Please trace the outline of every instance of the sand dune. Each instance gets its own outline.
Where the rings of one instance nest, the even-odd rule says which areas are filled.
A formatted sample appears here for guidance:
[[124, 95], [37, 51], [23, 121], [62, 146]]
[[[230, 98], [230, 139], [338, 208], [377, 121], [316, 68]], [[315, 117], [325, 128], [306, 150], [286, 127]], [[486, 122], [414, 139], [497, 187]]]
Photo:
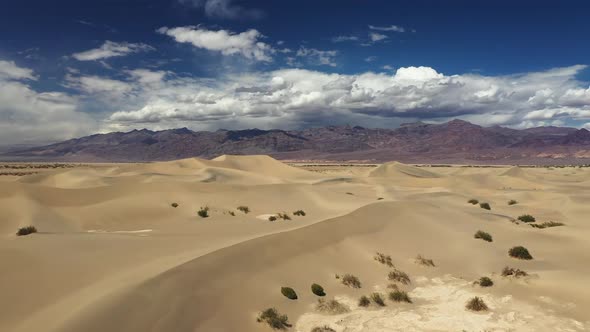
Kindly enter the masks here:
[[[21, 332], [36, 331], [66, 332], [83, 331], [272, 331], [255, 319], [262, 309], [273, 307], [289, 316], [292, 331], [310, 332], [313, 327], [327, 325], [337, 331], [584, 331], [590, 329], [590, 289], [586, 288], [590, 257], [590, 225], [586, 219], [589, 212], [588, 169], [448, 168], [423, 168], [391, 162], [369, 170], [312, 172], [280, 163], [266, 156], [225, 156], [210, 160], [189, 159], [160, 163], [95, 166], [54, 171], [0, 181], [0, 262], [3, 272], [0, 276], [0, 330]], [[414, 300], [410, 305], [387, 301], [387, 307], [358, 308], [358, 297], [378, 291], [387, 294], [389, 268], [373, 260], [376, 251], [391, 255], [395, 267], [408, 273], [412, 283], [400, 286]], [[349, 307], [350, 312], [328, 316], [313, 309], [318, 297], [310, 292], [311, 283], [321, 283], [330, 299], [334, 297]], [[534, 214], [538, 224], [549, 221], [563, 222], [565, 226], [540, 229], [512, 221], [522, 214]], [[480, 295], [491, 309], [483, 314], [464, 309], [466, 299]], [[508, 257], [508, 249], [518, 244], [527, 247], [535, 259], [526, 261]], [[355, 274], [363, 285], [359, 290], [346, 287], [334, 275]], [[500, 273], [506, 265], [529, 272], [525, 278], [502, 277]], [[16, 228], [33, 224], [40, 233], [16, 237]], [[296, 289], [299, 299], [289, 300], [279, 293], [282, 285]], [[472, 283], [484, 275], [493, 279], [495, 285], [484, 289]], [[436, 267], [427, 267], [414, 263], [417, 254], [433, 259]], [[491, 233], [493, 243], [472, 238], [478, 229]], [[472, 198], [491, 204], [491, 211], [466, 202]], [[267, 221], [268, 216], [286, 213], [292, 220]], [[207, 205], [210, 217], [200, 218], [196, 212]], [[249, 206], [249, 214], [238, 210], [237, 206]], [[305, 210], [306, 216], [294, 216], [293, 211]], [[506, 203], [511, 199], [519, 201], [514, 206]]]

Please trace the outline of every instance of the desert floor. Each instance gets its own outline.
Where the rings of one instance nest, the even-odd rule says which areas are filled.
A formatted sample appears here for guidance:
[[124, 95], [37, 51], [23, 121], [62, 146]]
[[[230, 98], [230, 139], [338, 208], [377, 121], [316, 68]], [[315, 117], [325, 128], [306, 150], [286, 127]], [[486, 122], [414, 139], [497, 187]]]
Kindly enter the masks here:
[[[26, 332], [183, 331], [272, 331], [256, 319], [261, 310], [274, 307], [289, 318], [289, 331], [311, 332], [314, 327], [328, 326], [335, 331], [589, 331], [590, 325], [590, 168], [446, 167], [417, 167], [394, 163], [364, 166], [289, 166], [265, 156], [223, 156], [211, 161], [195, 159], [146, 164], [88, 165], [44, 169], [33, 175], [11, 174], [0, 176], [0, 331]], [[408, 273], [411, 282], [395, 284], [409, 295], [413, 303], [389, 301], [388, 274], [394, 269], [373, 259], [377, 252], [390, 256], [396, 269]], [[318, 297], [311, 292], [311, 283], [323, 285], [326, 301], [335, 299], [342, 305], [339, 313], [317, 311]], [[384, 294], [385, 306], [358, 307], [359, 297], [376, 292]], [[561, 227], [536, 228], [514, 219], [523, 214], [534, 215], [537, 224], [552, 221], [564, 223]], [[508, 250], [514, 246], [526, 246], [534, 258], [530, 261], [509, 257]], [[467, 300], [479, 295], [490, 308], [476, 313], [465, 308]], [[527, 271], [526, 277], [501, 276], [502, 269], [507, 266]], [[356, 275], [362, 288], [346, 287], [342, 282], [344, 274]], [[290, 301], [280, 293], [283, 286], [293, 287], [299, 299]], [[17, 228], [34, 225], [39, 233], [16, 237]], [[473, 238], [478, 229], [492, 234], [493, 243]], [[484, 288], [473, 282], [486, 275], [495, 285]], [[434, 261], [435, 266], [425, 266], [416, 262], [417, 254]], [[491, 211], [467, 202], [470, 198], [491, 204]], [[267, 220], [278, 213], [286, 213], [292, 220]], [[209, 217], [201, 218], [196, 211], [207, 206]], [[237, 210], [238, 205], [250, 207], [248, 214]], [[305, 210], [306, 216], [293, 216], [295, 210]]]

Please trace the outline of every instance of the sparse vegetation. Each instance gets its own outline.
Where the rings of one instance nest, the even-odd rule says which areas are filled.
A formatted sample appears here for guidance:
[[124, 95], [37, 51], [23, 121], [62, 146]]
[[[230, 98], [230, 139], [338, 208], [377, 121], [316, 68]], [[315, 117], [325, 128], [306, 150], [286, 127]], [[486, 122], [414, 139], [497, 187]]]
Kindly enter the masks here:
[[347, 195], [355, 195], [351, 192], [346, 192]]
[[509, 250], [509, 256], [516, 258], [525, 260], [529, 260], [533, 259], [532, 255], [529, 252], [525, 247], [521, 246], [517, 246], [512, 248]]
[[238, 205], [237, 210], [243, 212], [244, 214], [248, 214], [250, 211], [249, 207], [247, 206], [239, 206]]
[[504, 277], [512, 276], [517, 278], [522, 277], [528, 276], [528, 273], [522, 270], [513, 268], [506, 266], [502, 271], [501, 275]]
[[262, 323], [266, 323], [272, 328], [278, 330], [284, 330], [292, 326], [288, 322], [288, 316], [281, 314], [274, 308], [268, 308], [260, 313], [257, 319], [258, 322]]
[[350, 309], [345, 305], [341, 303], [334, 299], [328, 300], [322, 299], [318, 299], [318, 302], [316, 306], [316, 310], [323, 313], [336, 315], [339, 314], [345, 313], [350, 311]]
[[285, 220], [291, 220], [291, 217], [285, 213], [277, 213], [277, 218], [279, 218]]
[[480, 202], [476, 199], [471, 199], [467, 202], [473, 205], [476, 205]]
[[282, 295], [283, 295], [289, 299], [294, 300], [298, 299], [298, 297], [296, 293], [293, 288], [287, 287], [281, 287], [281, 291]]
[[531, 223], [536, 221], [535, 217], [529, 214], [524, 214], [526, 215], [522, 215], [517, 218], [519, 220], [526, 223]]
[[366, 296], [364, 295], [359, 298], [359, 303], [357, 304], [361, 307], [366, 307], [370, 305], [370, 299]]
[[197, 213], [201, 218], [205, 218], [209, 217], [209, 207], [205, 206], [206, 207], [201, 207], [199, 211]]
[[313, 332], [336, 332], [336, 330], [335, 330], [330, 327], [326, 325], [327, 326], [319, 327], [315, 327], [310, 331]]
[[408, 275], [404, 272], [397, 269], [392, 270], [388, 275], [388, 279], [391, 281], [395, 281], [401, 283], [405, 285], [406, 285], [412, 282], [411, 281]]
[[25, 236], [37, 232], [37, 229], [33, 226], [28, 226], [20, 228], [19, 228], [16, 234], [18, 236]]
[[474, 236], [475, 239], [481, 239], [488, 242], [492, 242], [493, 240], [492, 236], [488, 233], [480, 230], [476, 232]]
[[383, 296], [379, 293], [375, 292], [370, 295], [371, 300], [376, 304], [379, 306], [386, 306]]
[[539, 224], [530, 224], [531, 227], [542, 229], [547, 228], [553, 227], [564, 226], [565, 224], [560, 222], [548, 221], [550, 222], [546, 222]]
[[382, 200], [385, 198], [381, 197], [378, 197], [377, 200]]
[[326, 294], [323, 287], [320, 285], [315, 283], [311, 285], [311, 287], [312, 293], [318, 296], [325, 296]]
[[180, 205], [179, 204], [175, 202], [171, 204], [171, 207], [176, 208]]
[[411, 299], [405, 291], [395, 290], [389, 293], [389, 298], [391, 301], [398, 302], [403, 302], [412, 303]]
[[491, 210], [491, 207], [489, 203], [480, 203], [480, 208], [488, 210]]
[[478, 284], [482, 287], [489, 287], [493, 286], [494, 283], [493, 282], [489, 277], [484, 277], [486, 276], [479, 278]]
[[507, 204], [510, 205], [514, 205], [518, 204], [518, 201], [512, 199], [510, 200], [509, 200]]
[[473, 311], [479, 312], [480, 311], [486, 311], [489, 309], [488, 308], [484, 301], [480, 298], [476, 296], [468, 301], [466, 305], [466, 309]]
[[270, 221], [276, 221], [277, 219], [277, 217], [275, 216], [271, 216], [267, 219]]
[[435, 267], [435, 265], [432, 259], [428, 259], [420, 255], [418, 255], [415, 260], [415, 263], [421, 265], [431, 267]]
[[398, 290], [399, 288], [399, 286], [398, 285], [394, 283], [391, 283], [387, 285], [388, 290], [389, 289]]
[[382, 253], [379, 252], [378, 251], [374, 257], [374, 259], [380, 263], [385, 265], [389, 267], [393, 267], [394, 266], [390, 255], [386, 255]]
[[361, 283], [359, 279], [355, 276], [351, 274], [346, 274], [342, 276], [341, 280], [343, 284], [349, 287], [354, 288], [361, 288]]
[[231, 216], [235, 216], [235, 212], [234, 211], [230, 211], [228, 212]]
[[302, 210], [298, 210], [294, 212], [293, 211], [293, 215], [298, 216], [306, 216], [306, 213]]

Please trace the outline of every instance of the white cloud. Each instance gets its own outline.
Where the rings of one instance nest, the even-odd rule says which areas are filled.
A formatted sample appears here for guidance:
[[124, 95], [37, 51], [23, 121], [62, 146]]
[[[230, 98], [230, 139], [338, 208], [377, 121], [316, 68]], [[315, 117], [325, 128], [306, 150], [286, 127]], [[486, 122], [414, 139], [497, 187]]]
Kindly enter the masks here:
[[341, 42], [354, 41], [358, 41], [359, 39], [359, 37], [355, 36], [346, 36], [343, 35], [339, 36], [332, 38], [332, 42], [337, 43]]
[[247, 9], [239, 5], [233, 4], [233, 0], [180, 0], [178, 2], [198, 8], [202, 8], [207, 16], [215, 18], [232, 19], [246, 18], [251, 19], [256, 19], [263, 16], [263, 11], [256, 9]]
[[107, 40], [98, 48], [93, 49], [86, 51], [72, 54], [72, 57], [80, 61], [93, 61], [105, 59], [113, 57], [117, 57], [129, 55], [129, 54], [154, 50], [154, 48], [148, 45], [141, 43], [134, 43], [120, 42], [122, 43], [112, 42]]
[[219, 52], [224, 55], [240, 55], [246, 58], [259, 61], [272, 61], [270, 54], [275, 52], [271, 46], [258, 40], [264, 36], [254, 28], [241, 33], [236, 33], [226, 30], [219, 30], [215, 31], [195, 26], [181, 27], [171, 28], [163, 27], [157, 30], [159, 33], [167, 35], [173, 38], [180, 43], [189, 43], [198, 48]]
[[373, 43], [381, 41], [388, 38], [386, 35], [378, 33], [371, 32], [370, 34], [369, 32], [369, 37], [371, 41]]
[[378, 26], [369, 25], [369, 28], [372, 30], [380, 31], [393, 32], [398, 32], [402, 33], [406, 31], [407, 30], [403, 27], [395, 25], [385, 26], [382, 27]]
[[32, 70], [30, 69], [17, 66], [14, 61], [10, 61], [0, 60], [0, 80], [23, 80], [21, 79], [35, 80], [37, 79], [34, 75]]
[[320, 50], [313, 48], [309, 48], [302, 46], [296, 53], [297, 57], [305, 58], [309, 64], [314, 65], [325, 65], [333, 67], [337, 66], [334, 58], [338, 55], [338, 51], [332, 50]]
[[367, 62], [375, 62], [373, 61], [377, 60], [377, 56], [368, 56], [370, 57], [366, 57], [364, 60]]

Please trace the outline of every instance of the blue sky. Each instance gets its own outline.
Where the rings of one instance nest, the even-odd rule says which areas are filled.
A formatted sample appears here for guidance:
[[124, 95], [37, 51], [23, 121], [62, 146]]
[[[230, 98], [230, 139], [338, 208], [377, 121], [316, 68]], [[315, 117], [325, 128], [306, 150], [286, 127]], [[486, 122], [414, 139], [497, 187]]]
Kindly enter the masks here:
[[416, 120], [439, 122], [458, 117], [483, 125], [503, 125], [517, 128], [546, 125], [590, 126], [590, 70], [586, 68], [589, 60], [590, 4], [586, 1], [400, 1], [386, 0], [292, 1], [183, 0], [25, 1], [4, 3], [0, 16], [0, 139], [6, 144], [48, 142], [92, 133], [140, 128], [161, 129], [185, 126], [196, 130], [237, 129], [254, 127], [292, 129], [346, 123], [375, 127], [394, 127], [402, 123]]

